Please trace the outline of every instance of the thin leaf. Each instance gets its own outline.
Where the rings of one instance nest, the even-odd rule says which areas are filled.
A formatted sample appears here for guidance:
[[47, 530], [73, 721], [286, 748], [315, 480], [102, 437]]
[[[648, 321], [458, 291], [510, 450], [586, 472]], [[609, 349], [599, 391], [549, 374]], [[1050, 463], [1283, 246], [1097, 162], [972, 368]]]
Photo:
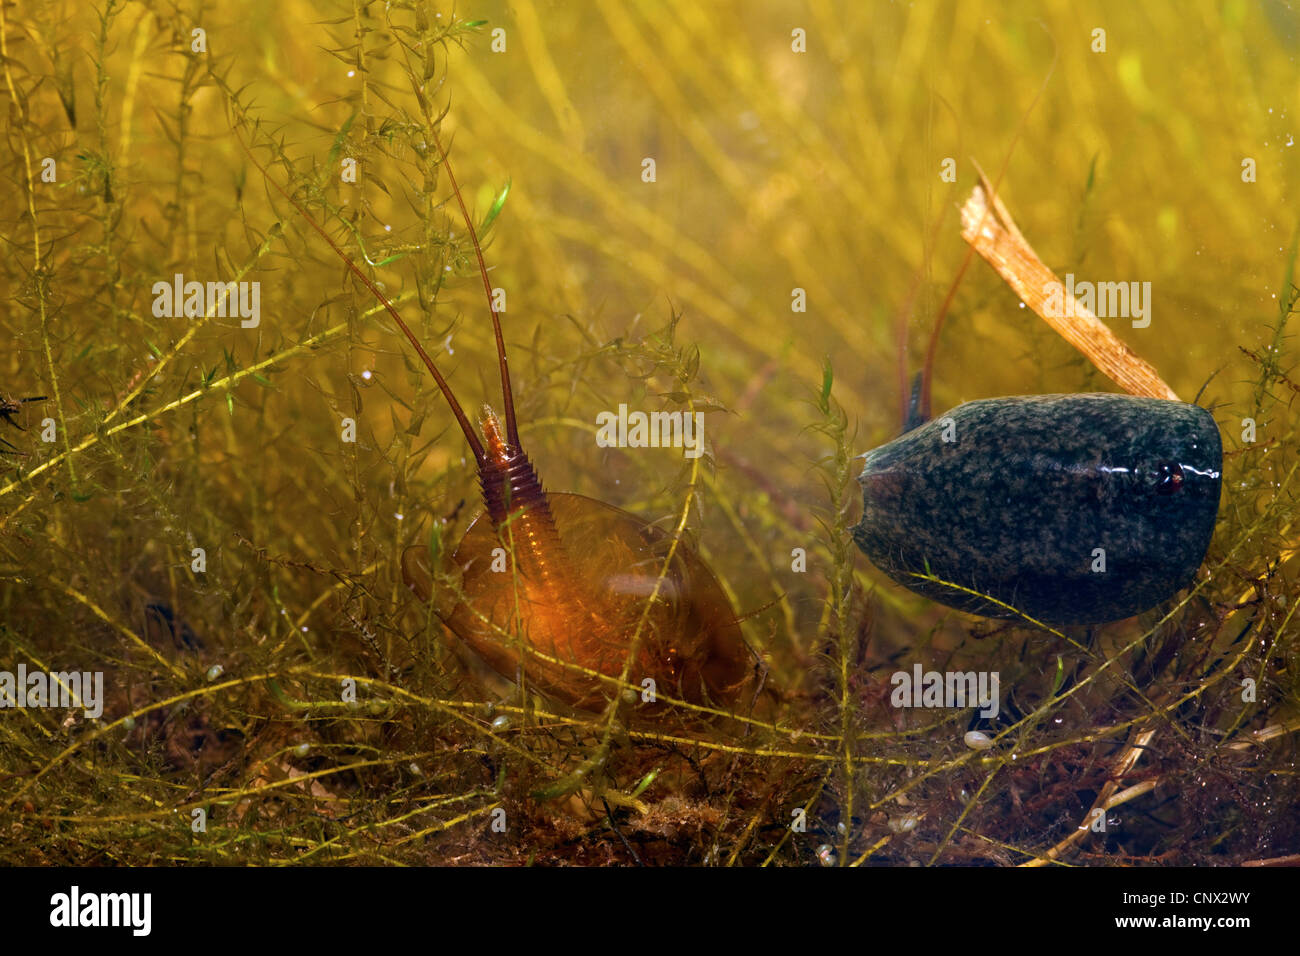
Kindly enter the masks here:
[[499, 215], [503, 208], [510, 191], [512, 183], [508, 179], [506, 184], [494, 201], [483, 221], [480, 228], [480, 234], [486, 234]]

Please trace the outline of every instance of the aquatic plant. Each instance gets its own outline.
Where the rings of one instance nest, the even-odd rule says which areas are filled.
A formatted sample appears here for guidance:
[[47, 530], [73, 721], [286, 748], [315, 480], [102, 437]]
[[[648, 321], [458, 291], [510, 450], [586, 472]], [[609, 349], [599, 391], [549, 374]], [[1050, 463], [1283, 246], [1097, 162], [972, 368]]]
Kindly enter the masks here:
[[[1068, 3], [1044, 4], [1044, 25], [963, 7], [876, 11], [826, 3], [764, 16], [668, 1], [663, 16], [487, 3], [456, 16], [423, 3], [345, 4], [323, 21], [313, 5], [105, 4], [93, 13], [21, 4], [0, 8], [6, 133], [3, 395], [23, 403], [0, 451], [0, 671], [104, 673], [103, 714], [90, 719], [76, 706], [0, 710], [0, 812], [7, 862], [901, 863], [1240, 862], [1296, 853], [1295, 429], [1292, 425], [1296, 151], [1285, 146], [1292, 118], [1266, 109], [1291, 80], [1282, 26], [1237, 5], [1189, 14], [1113, 11], [1104, 53]], [[1127, 623], [1058, 633], [961, 616], [894, 586], [857, 554], [846, 531], [859, 517], [854, 457], [898, 433], [897, 315], [924, 329], [966, 252], [951, 214], [976, 178], [965, 157], [1001, 158], [1059, 49], [1059, 67], [1019, 138], [999, 190], [1057, 272], [1153, 281], [1158, 303], [1151, 330], [1116, 330], [1187, 398], [1203, 385], [1225, 440], [1225, 494], [1211, 551], [1195, 586], [1168, 606]], [[375, 302], [248, 161], [237, 136], [385, 289], [469, 399], [496, 395], [494, 354], [471, 257], [427, 133], [439, 122], [487, 247], [493, 285], [502, 289], [523, 433], [552, 490], [589, 494], [674, 529], [683, 521], [731, 600], [766, 671], [755, 707], [723, 725], [668, 732], [586, 715], [498, 686], [452, 652], [436, 615], [404, 587], [400, 555], [416, 544], [445, 556], [471, 518], [478, 490], [445, 406]], [[935, 369], [936, 411], [974, 397], [1103, 388], [1102, 378], [1025, 312], [993, 272], [975, 265], [956, 296]], [[707, 408], [705, 456], [597, 446], [596, 416], [620, 408], [679, 410]], [[919, 671], [999, 674], [998, 716], [971, 707], [895, 707], [890, 697]], [[1197, 71], [1172, 70], [1205, 35], [1224, 38]], [[260, 299], [224, 300], [207, 283], [256, 282]]]

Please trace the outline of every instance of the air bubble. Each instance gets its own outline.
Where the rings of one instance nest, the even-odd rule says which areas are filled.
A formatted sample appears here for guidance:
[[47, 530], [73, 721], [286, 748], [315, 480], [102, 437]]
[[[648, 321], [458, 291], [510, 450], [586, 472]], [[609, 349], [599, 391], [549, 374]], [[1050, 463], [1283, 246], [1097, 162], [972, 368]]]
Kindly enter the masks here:
[[888, 829], [897, 834], [903, 834], [908, 833], [915, 829], [919, 821], [917, 817], [909, 814], [904, 816], [896, 817], [890, 819], [887, 824]]

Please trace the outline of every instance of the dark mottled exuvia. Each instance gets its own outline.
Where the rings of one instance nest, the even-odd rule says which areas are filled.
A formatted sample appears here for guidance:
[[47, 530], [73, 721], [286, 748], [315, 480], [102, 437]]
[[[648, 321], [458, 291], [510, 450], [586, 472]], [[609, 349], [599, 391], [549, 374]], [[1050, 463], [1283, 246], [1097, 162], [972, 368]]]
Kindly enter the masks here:
[[997, 398], [967, 403], [864, 455], [862, 521], [851, 530], [858, 547], [882, 570], [907, 588], [950, 606], [991, 617], [1017, 618], [1017, 614], [975, 596], [912, 576], [928, 569], [933, 576], [991, 596], [1046, 624], [1096, 624], [1121, 619], [1154, 607], [1191, 583], [1210, 543], [1220, 500], [1222, 446], [1216, 423], [1204, 408], [1174, 401], [1101, 393]]

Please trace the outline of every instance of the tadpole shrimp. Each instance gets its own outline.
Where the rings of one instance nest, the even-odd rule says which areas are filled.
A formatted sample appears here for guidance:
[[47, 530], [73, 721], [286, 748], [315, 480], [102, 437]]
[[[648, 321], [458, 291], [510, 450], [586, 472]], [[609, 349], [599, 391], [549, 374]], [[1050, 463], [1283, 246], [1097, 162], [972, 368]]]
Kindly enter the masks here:
[[[986, 616], [1054, 625], [1098, 625], [1145, 612], [1191, 584], [1204, 559], [1216, 525], [1222, 482], [1222, 440], [1209, 410], [1161, 396], [1105, 393], [1011, 396], [964, 402], [939, 419], [930, 419], [931, 374], [944, 318], [975, 250], [971, 245], [934, 322], [924, 365], [907, 400], [904, 354], [900, 348], [900, 378], [906, 408], [902, 435], [862, 456], [863, 513], [852, 533], [855, 543], [881, 571], [906, 588], [949, 606]], [[981, 175], [981, 189], [995, 209], [997, 187]]]
[[[452, 555], [451, 567], [461, 577], [457, 592], [433, 604], [446, 629], [502, 677], [523, 681], [548, 697], [583, 711], [599, 710], [622, 693], [644, 714], [660, 714], [670, 699], [700, 708], [732, 711], [742, 699], [753, 664], [730, 601], [705, 561], [685, 542], [625, 511], [581, 494], [547, 492], [521, 442], [503, 332], [477, 231], [438, 135], [429, 131], [468, 232], [487, 300], [501, 382], [502, 416], [484, 404], [479, 421], [481, 439], [446, 378], [389, 299], [304, 207], [250, 154], [250, 159], [388, 312], [433, 378], [473, 455], [484, 504]], [[426, 604], [435, 597], [425, 546], [406, 549], [402, 572], [407, 585]]]

